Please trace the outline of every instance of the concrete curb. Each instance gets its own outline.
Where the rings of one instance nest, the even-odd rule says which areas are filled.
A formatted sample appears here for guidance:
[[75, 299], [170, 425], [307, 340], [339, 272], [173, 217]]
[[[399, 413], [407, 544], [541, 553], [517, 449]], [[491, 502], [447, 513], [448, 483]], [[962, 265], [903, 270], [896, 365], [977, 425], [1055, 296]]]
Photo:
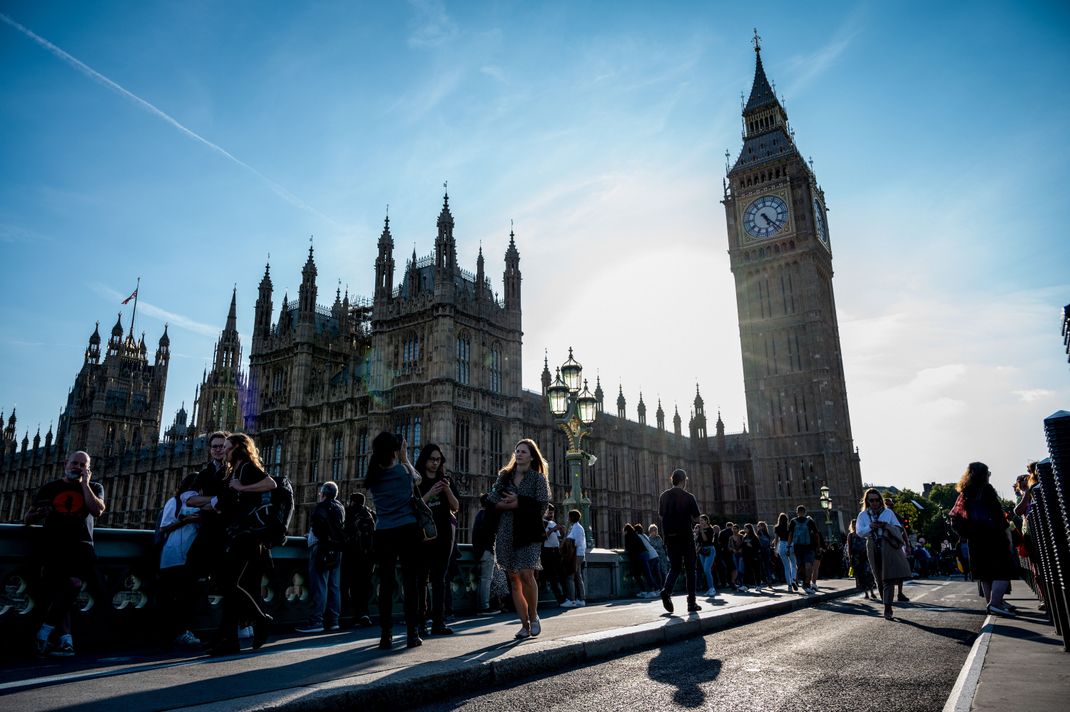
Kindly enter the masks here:
[[943, 712], [969, 712], [975, 698], [985, 660], [989, 646], [995, 620], [993, 616], [988, 615], [956, 680], [948, 699], [943, 708]]
[[275, 710], [281, 712], [311, 712], [349, 708], [388, 709], [399, 705], [414, 706], [514, 682], [535, 675], [545, 674], [722, 630], [806, 608], [857, 593], [853, 588], [768, 603], [757, 603], [734, 607], [721, 612], [716, 610], [686, 616], [662, 617], [648, 623], [564, 638], [529, 641], [490, 661], [447, 659], [430, 666], [426, 664], [383, 674], [367, 674], [338, 679], [327, 683], [226, 700], [182, 709], [236, 712], [247, 710]]

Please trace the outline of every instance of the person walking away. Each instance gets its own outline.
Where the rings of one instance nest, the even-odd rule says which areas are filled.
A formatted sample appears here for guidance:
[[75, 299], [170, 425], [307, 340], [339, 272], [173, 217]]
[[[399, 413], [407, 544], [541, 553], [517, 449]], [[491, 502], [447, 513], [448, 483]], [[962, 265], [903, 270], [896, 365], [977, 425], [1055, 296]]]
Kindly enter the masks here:
[[717, 533], [716, 528], [711, 525], [708, 515], [701, 513], [695, 534], [697, 553], [700, 568], [704, 576], [707, 587], [705, 597], [714, 597], [717, 593], [713, 571], [716, 559], [716, 550], [715, 545]]
[[1000, 616], [1011, 617], [1015, 614], [1005, 603], [1004, 597], [1009, 588], [1011, 579], [1017, 575], [1012, 553], [1012, 544], [1009, 527], [998, 496], [991, 484], [989, 467], [980, 461], [969, 464], [958, 484], [959, 495], [951, 512], [953, 528], [968, 541], [970, 567], [973, 579], [980, 582], [989, 613]]
[[772, 589], [773, 576], [772, 555], [772, 539], [767, 522], [763, 520], [757, 523], [756, 531], [759, 542], [760, 551], [759, 558], [759, 566], [761, 586], [758, 588], [767, 587]]
[[93, 537], [94, 520], [105, 512], [104, 490], [100, 483], [92, 481], [89, 453], [77, 451], [69, 456], [64, 465], [64, 477], [45, 484], [37, 491], [24, 518], [27, 525], [43, 522], [43, 569], [42, 582], [51, 599], [43, 622], [36, 635], [37, 654], [67, 657], [75, 655], [70, 613], [84, 582], [96, 582], [96, 556]]
[[329, 481], [320, 486], [319, 499], [312, 513], [308, 535], [308, 568], [312, 602], [309, 620], [304, 626], [295, 629], [300, 633], [318, 633], [338, 629], [341, 609], [341, 569], [345, 544], [345, 508], [337, 501], [338, 487], [336, 483]]
[[342, 558], [342, 596], [352, 612], [354, 624], [363, 627], [371, 626], [372, 622], [368, 614], [374, 558], [374, 534], [376, 526], [376, 515], [366, 505], [366, 497], [364, 493], [356, 492], [349, 496], [349, 505], [346, 509], [344, 526], [345, 536], [345, 547]]
[[789, 533], [790, 529], [788, 516], [783, 512], [778, 515], [777, 523], [774, 528], [777, 545], [777, 554], [781, 562], [786, 587], [792, 591], [798, 591], [797, 580], [797, 564], [794, 553], [789, 544]]
[[693, 534], [693, 527], [700, 515], [697, 502], [694, 496], [686, 491], [687, 472], [678, 468], [671, 475], [672, 486], [661, 493], [659, 500], [659, 514], [661, 518], [661, 528], [665, 536], [670, 568], [660, 595], [665, 610], [670, 613], [674, 611], [672, 593], [682, 567], [684, 572], [687, 595], [687, 612], [696, 612], [702, 609], [696, 602], [696, 558]]
[[579, 510], [574, 509], [569, 511], [568, 516], [569, 524], [565, 539], [562, 543], [562, 557], [566, 573], [566, 582], [568, 589], [568, 598], [561, 606], [567, 608], [585, 607], [585, 575], [586, 533], [581, 522], [582, 516]]
[[423, 641], [419, 633], [418, 585], [420, 566], [420, 548], [423, 544], [423, 533], [417, 521], [413, 505], [415, 486], [418, 476], [408, 460], [406, 441], [385, 430], [379, 433], [373, 440], [365, 481], [365, 485], [370, 493], [378, 517], [374, 540], [379, 579], [378, 600], [381, 633], [379, 648], [387, 650], [393, 646], [393, 606], [396, 572], [399, 565], [401, 569], [404, 612], [407, 631], [407, 648], [420, 647]]
[[742, 548], [744, 580], [744, 586], [753, 586], [759, 591], [763, 590], [760, 559], [761, 553], [761, 545], [754, 524], [746, 523], [742, 533]]
[[659, 568], [658, 561], [659, 555], [645, 531], [641, 523], [635, 523], [633, 527], [644, 548], [642, 556], [645, 569], [646, 580], [648, 583], [648, 589], [645, 597], [652, 598], [659, 596], [661, 578], [655, 575]]
[[884, 501], [879, 492], [873, 488], [868, 488], [863, 497], [863, 508], [856, 520], [856, 534], [867, 538], [867, 552], [873, 576], [882, 595], [885, 619], [889, 620], [893, 619], [893, 603], [896, 583], [903, 578], [909, 577], [910, 571], [909, 565], [901, 549], [904, 537], [903, 530], [894, 512], [885, 506]]
[[541, 586], [547, 583], [559, 606], [566, 600], [562, 584], [561, 549], [561, 538], [564, 533], [564, 527], [555, 521], [555, 508], [551, 503], [547, 508], [543, 534], [544, 538], [541, 555], [542, 570], [539, 577]]
[[797, 508], [797, 516], [789, 523], [788, 538], [789, 554], [793, 550], [797, 566], [796, 575], [801, 574], [801, 584], [805, 593], [809, 594], [816, 593], [809, 585], [815, 560], [815, 547], [818, 535], [816, 523], [806, 513], [806, 508], [801, 504]]

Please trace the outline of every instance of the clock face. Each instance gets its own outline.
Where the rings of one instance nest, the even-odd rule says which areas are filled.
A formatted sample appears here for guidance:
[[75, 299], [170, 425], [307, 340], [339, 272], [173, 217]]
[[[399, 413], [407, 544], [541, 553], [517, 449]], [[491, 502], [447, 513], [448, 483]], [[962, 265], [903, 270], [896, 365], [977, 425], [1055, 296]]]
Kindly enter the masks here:
[[825, 212], [823, 206], [815, 199], [813, 202], [813, 209], [817, 235], [821, 242], [828, 246], [829, 238], [825, 216]]
[[766, 238], [776, 234], [785, 227], [788, 215], [788, 209], [786, 204], [780, 197], [768, 195], [759, 198], [754, 201], [746, 208], [743, 218], [744, 227], [749, 235], [758, 238]]

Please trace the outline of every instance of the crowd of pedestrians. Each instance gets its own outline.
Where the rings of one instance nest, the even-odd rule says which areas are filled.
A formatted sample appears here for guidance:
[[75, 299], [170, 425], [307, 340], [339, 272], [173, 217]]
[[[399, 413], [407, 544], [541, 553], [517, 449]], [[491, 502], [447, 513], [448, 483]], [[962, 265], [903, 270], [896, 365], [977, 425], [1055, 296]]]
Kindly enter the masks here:
[[[339, 629], [344, 604], [356, 626], [373, 626], [369, 610], [374, 566], [378, 569], [379, 648], [393, 648], [395, 584], [400, 578], [407, 647], [419, 647], [427, 637], [454, 634], [446, 622], [451, 608], [451, 573], [455, 564], [460, 493], [448, 473], [440, 446], [424, 444], [414, 465], [409, 462], [407, 442], [399, 435], [384, 431], [374, 438], [364, 483], [375, 509], [356, 491], [343, 507], [336, 482], [321, 483], [307, 533], [309, 616], [296, 631], [310, 635]], [[244, 434], [211, 433], [207, 465], [178, 484], [159, 515], [156, 537], [159, 554], [159, 604], [166, 637], [177, 646], [201, 646], [193, 624], [210, 581], [222, 595], [221, 622], [207, 649], [212, 656], [236, 653], [242, 638], [251, 638], [254, 650], [266, 643], [272, 617], [263, 609], [259, 582], [271, 565], [270, 549], [284, 542], [295, 500], [288, 479], [266, 474], [253, 440]], [[781, 512], [771, 530], [767, 522], [716, 525], [687, 490], [687, 473], [677, 468], [659, 500], [659, 524], [625, 523], [622, 534], [631, 577], [641, 598], [658, 598], [671, 614], [676, 581], [683, 574], [689, 612], [700, 611], [699, 594], [714, 600], [720, 591], [759, 592], [780, 584], [789, 592], [816, 593], [822, 554], [831, 565], [839, 559], [838, 548], [823, 540], [821, 530], [800, 504], [792, 518]], [[573, 509], [559, 522], [552, 504], [546, 462], [534, 440], [522, 439], [481, 500], [471, 528], [472, 553], [478, 565], [478, 613], [483, 616], [511, 609], [519, 619], [518, 640], [540, 636], [539, 590], [546, 585], [562, 609], [584, 607], [588, 535], [580, 511]], [[1005, 598], [1020, 560], [1028, 562], [1036, 547], [1027, 529], [1019, 534], [1002, 509], [984, 463], [971, 463], [961, 479], [950, 523], [962, 539], [958, 547], [945, 540], [935, 552], [919, 537], [912, 543], [889, 501], [877, 489], [867, 489], [841, 549], [844, 567], [865, 599], [881, 601], [885, 618], [893, 618], [893, 604], [907, 602], [901, 584], [918, 573], [946, 572], [949, 557], [979, 583], [990, 614], [1015, 615]], [[43, 524], [42, 581], [52, 597], [35, 640], [38, 653], [65, 656], [75, 654], [69, 614], [84, 584], [96, 586], [93, 522], [105, 511], [104, 489], [92, 479], [88, 453], [76, 451], [66, 460], [63, 477], [40, 488], [24, 521]], [[1037, 476], [1031, 472], [1018, 479], [1016, 515], [1027, 516]]]

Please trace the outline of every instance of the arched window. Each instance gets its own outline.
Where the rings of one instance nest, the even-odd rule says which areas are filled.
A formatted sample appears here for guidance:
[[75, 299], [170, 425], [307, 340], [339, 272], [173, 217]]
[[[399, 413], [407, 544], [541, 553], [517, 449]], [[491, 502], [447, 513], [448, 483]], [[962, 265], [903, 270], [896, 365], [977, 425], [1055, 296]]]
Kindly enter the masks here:
[[456, 356], [457, 362], [457, 379], [460, 384], [464, 385], [468, 385], [470, 381], [470, 358], [471, 344], [470, 337], [466, 334], [461, 334], [457, 340]]
[[502, 389], [501, 362], [501, 348], [499, 344], [494, 344], [491, 349], [489, 362], [490, 368], [490, 377], [489, 386], [492, 393], [501, 393]]

